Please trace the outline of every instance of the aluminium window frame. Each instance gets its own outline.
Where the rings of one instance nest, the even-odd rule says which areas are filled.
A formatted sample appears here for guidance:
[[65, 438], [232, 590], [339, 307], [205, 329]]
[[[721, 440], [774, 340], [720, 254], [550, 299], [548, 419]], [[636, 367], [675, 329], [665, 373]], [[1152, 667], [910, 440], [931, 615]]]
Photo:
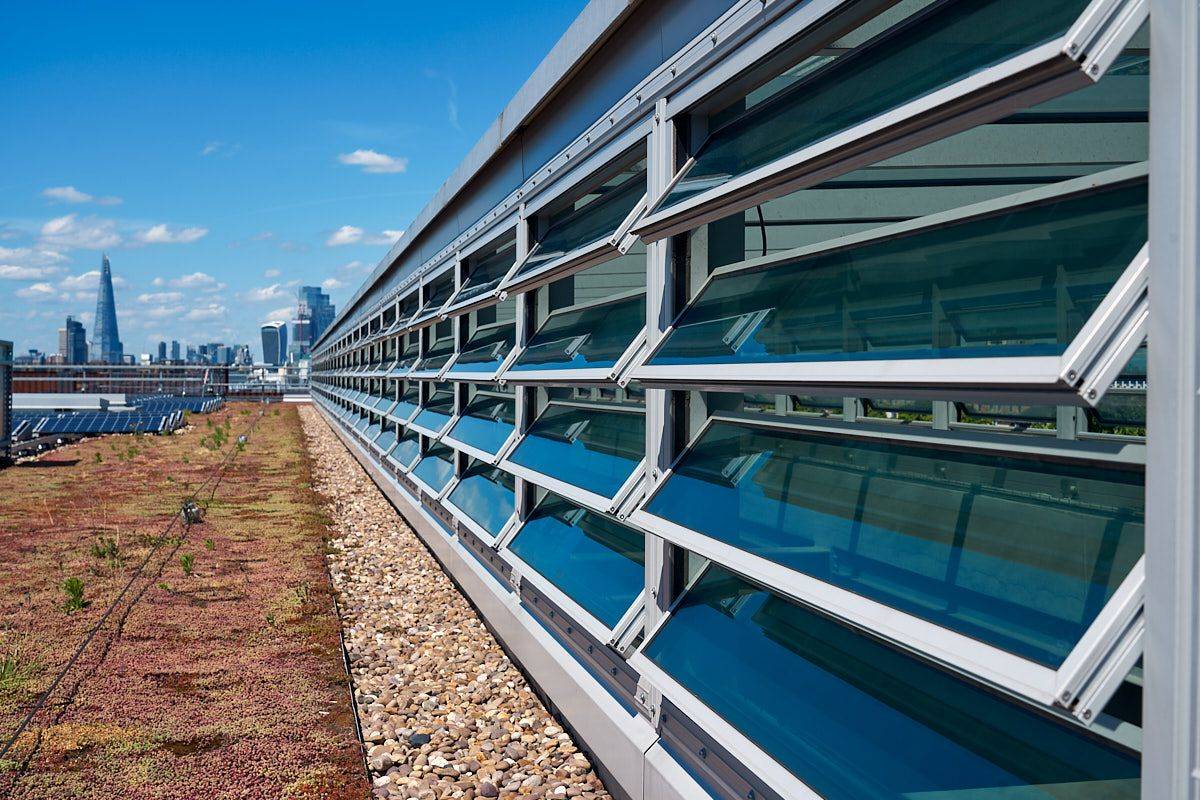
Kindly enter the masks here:
[[653, 514], [644, 509], [704, 435], [714, 424], [727, 423], [769, 431], [826, 434], [852, 440], [879, 440], [1009, 454], [1053, 456], [1103, 463], [1145, 465], [1145, 446], [1116, 441], [1086, 440], [1021, 441], [1022, 433], [925, 429], [917, 431], [895, 426], [821, 418], [793, 418], [730, 413], [711, 414], [629, 516], [630, 523], [677, 546], [700, 555], [756, 583], [923, 657], [1048, 708], [1057, 707], [1090, 725], [1095, 722], [1128, 670], [1114, 677], [1115, 665], [1135, 661], [1141, 653], [1145, 583], [1144, 552], [1057, 669], [1041, 664], [848, 589], [844, 589]]
[[458, 484], [459, 478], [452, 463], [452, 473], [445, 486], [439, 492], [415, 474], [415, 466], [429, 456], [427, 452], [422, 454], [412, 464], [407, 472], [408, 478], [426, 495], [440, 504], [444, 503], [443, 498]]
[[494, 535], [489, 532], [450, 500], [450, 495], [462, 482], [462, 476], [455, 474], [451, 485], [439, 502], [456, 517], [459, 523], [465, 527], [482, 541], [494, 549], [498, 548], [498, 543], [505, 540], [506, 535], [514, 525], [520, 523], [519, 515], [516, 510], [514, 489], [514, 510], [506, 520], [498, 534]]
[[[690, 170], [696, 159], [689, 158], [630, 231], [648, 243], [678, 234], [729, 215], [988, 122], [1099, 81], [1148, 16], [1149, 0], [1094, 0], [1062, 36], [959, 79], [955, 82], [817, 141], [663, 209], [661, 203]], [[832, 12], [815, 3], [808, 24], [820, 26], [822, 13], [851, 13], [854, 2], [842, 2]], [[673, 117], [687, 111], [668, 99], [668, 113]]]
[[[489, 229], [487, 239], [481, 238], [459, 251], [458, 262], [467, 264], [467, 274], [463, 276], [462, 281], [439, 311], [439, 316], [443, 319], [462, 315], [499, 302], [498, 291], [503, 282], [517, 261], [516, 254], [516, 228], [524, 222], [518, 209], [507, 220]], [[512, 247], [514, 264], [510, 266], [495, 288], [463, 301], [459, 301], [459, 296], [468, 285], [471, 258], [476, 256], [482, 251], [501, 251]]]
[[456, 348], [452, 357], [439, 375], [438, 380], [471, 383], [489, 383], [496, 382], [501, 374], [515, 361], [521, 349], [517, 344], [516, 329], [516, 319], [510, 322], [496, 323], [488, 323], [488, 326], [479, 326], [479, 329], [493, 325], [497, 327], [511, 325], [514, 333], [512, 346], [508, 350], [498, 367], [492, 370], [474, 372], [470, 371], [454, 372], [459, 359], [464, 353], [461, 346]]
[[608, 304], [620, 302], [641, 295], [647, 295], [647, 289], [631, 289], [617, 294], [575, 304], [551, 312], [529, 337], [529, 342], [515, 346], [503, 369], [498, 372], [496, 379], [501, 386], [511, 383], [515, 385], [570, 386], [602, 384], [616, 384], [623, 387], [627, 384], [629, 371], [645, 359], [648, 339], [647, 327], [645, 323], [614, 363], [607, 367], [589, 367], [550, 369], [514, 370], [516, 363], [527, 350], [539, 331], [556, 317], [588, 310]]
[[776, 361], [759, 363], [655, 365], [649, 363], [712, 284], [726, 276], [769, 270], [791, 261], [875, 244], [1048, 202], [1142, 181], [1148, 176], [1148, 162], [1138, 162], [1080, 178], [1071, 179], [861, 232], [724, 266], [713, 271], [664, 332], [657, 347], [626, 372], [625, 378], [655, 388], [782, 393], [812, 392], [833, 395], [947, 399], [963, 400], [977, 397], [1043, 404], [1098, 405], [1114, 378], [1145, 339], [1148, 307], [1147, 285], [1149, 272], [1148, 247], [1143, 245], [1060, 356], [1001, 356], [891, 359], [887, 350], [880, 351], [878, 359]]
[[513, 429], [495, 453], [491, 453], [455, 438], [452, 434], [454, 427], [463, 416], [470, 416], [458, 411], [454, 416], [450, 425], [440, 439], [446, 444], [464, 453], [477, 460], [492, 466], [498, 466], [501, 461], [512, 449], [522, 437], [517, 425], [512, 425]]

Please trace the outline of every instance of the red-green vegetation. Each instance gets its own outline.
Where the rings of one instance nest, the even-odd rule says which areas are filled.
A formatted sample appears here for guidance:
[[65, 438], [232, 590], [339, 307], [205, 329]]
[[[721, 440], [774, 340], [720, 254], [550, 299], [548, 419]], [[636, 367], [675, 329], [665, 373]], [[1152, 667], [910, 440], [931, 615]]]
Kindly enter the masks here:
[[[95, 438], [0, 472], [0, 697], [0, 742], [7, 740], [28, 707], [53, 678], [155, 544], [161, 544], [136, 588], [145, 592], [126, 615], [121, 604], [0, 767], [0, 794], [21, 798], [361, 798], [370, 794], [353, 729], [330, 586], [324, 568], [325, 523], [318, 496], [310, 489], [310, 468], [295, 408], [270, 408], [242, 449], [235, 441], [257, 415], [259, 406], [235, 405], [175, 436]], [[206, 511], [204, 522], [186, 533], [177, 525], [163, 541], [163, 530], [186, 496], [198, 488], [233, 449], [238, 450]]]

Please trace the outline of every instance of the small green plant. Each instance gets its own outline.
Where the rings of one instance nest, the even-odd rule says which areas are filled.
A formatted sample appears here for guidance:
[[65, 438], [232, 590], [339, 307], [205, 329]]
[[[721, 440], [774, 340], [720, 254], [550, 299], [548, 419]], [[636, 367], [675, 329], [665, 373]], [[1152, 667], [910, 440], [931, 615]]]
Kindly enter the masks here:
[[186, 553], [180, 556], [180, 563], [185, 576], [192, 576], [194, 568], [194, 554]]
[[96, 452], [94, 455], [94, 463], [99, 464], [103, 462], [102, 456], [100, 452]]
[[10, 691], [24, 688], [25, 684], [39, 672], [39, 664], [25, 654], [25, 641], [23, 637], [16, 637], [0, 657], [0, 691]]
[[170, 593], [172, 590], [171, 586], [165, 582], [160, 582], [156, 585], [159, 589]]
[[104, 536], [100, 536], [91, 546], [91, 554], [93, 558], [102, 560], [117, 561], [120, 559], [119, 546], [117, 542], [114, 538]]
[[275, 615], [272, 613], [268, 613], [266, 616], [266, 621], [270, 627], [274, 628], [276, 624]]
[[204, 545], [207, 550], [211, 551], [215, 549], [215, 544], [213, 539], [208, 538], [204, 540]]
[[185, 465], [190, 463], [190, 461], [187, 455], [183, 455], [182, 457], [182, 461]]
[[84, 599], [84, 583], [80, 578], [72, 576], [64, 581], [62, 585], [62, 589], [66, 595], [66, 599], [63, 605], [63, 610], [69, 614], [82, 609], [89, 605], [89, 601]]

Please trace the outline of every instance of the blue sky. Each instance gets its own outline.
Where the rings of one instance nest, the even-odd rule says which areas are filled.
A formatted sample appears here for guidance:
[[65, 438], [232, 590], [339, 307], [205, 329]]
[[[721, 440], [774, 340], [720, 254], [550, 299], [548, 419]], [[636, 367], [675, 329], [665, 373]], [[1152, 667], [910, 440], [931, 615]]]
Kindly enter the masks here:
[[584, 0], [426, 3], [394, 2], [114, 2], [8, 3], [0, 27], [0, 167], [0, 338], [13, 339], [18, 349], [57, 349], [57, 330], [68, 313], [84, 320], [90, 337], [100, 252], [108, 251], [114, 269], [120, 330], [127, 352], [149, 352], [158, 339], [257, 344], [257, 325], [294, 307], [295, 285], [325, 283], [339, 308], [495, 117], [584, 5]]

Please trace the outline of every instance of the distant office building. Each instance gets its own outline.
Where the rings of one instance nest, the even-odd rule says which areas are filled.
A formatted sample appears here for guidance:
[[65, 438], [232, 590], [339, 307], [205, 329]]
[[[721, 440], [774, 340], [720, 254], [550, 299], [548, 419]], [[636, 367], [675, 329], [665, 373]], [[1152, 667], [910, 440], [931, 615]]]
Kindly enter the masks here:
[[13, 342], [0, 340], [0, 459], [7, 459], [10, 454], [12, 419], [12, 380]]
[[95, 362], [114, 364], [123, 363], [123, 347], [119, 337], [110, 262], [105, 253], [102, 257], [102, 266], [99, 285], [91, 351], [91, 360]]
[[261, 329], [263, 356], [263, 363], [270, 365], [281, 365], [286, 362], [287, 350], [287, 328], [286, 323], [279, 321], [273, 321], [264, 324]]
[[330, 297], [319, 287], [309, 286], [301, 286], [298, 291], [297, 317], [292, 321], [293, 332], [292, 345], [287, 352], [296, 359], [306, 356], [311, 350], [311, 346], [332, 323], [335, 316], [335, 308], [330, 301]]
[[157, 349], [157, 359], [159, 363], [165, 362], [167, 359], [167, 343], [164, 341], [159, 341]]
[[31, 348], [23, 355], [13, 357], [13, 363], [17, 365], [43, 365], [46, 361], [45, 354], [38, 350]]
[[59, 329], [59, 354], [64, 364], [85, 364], [88, 359], [88, 350], [85, 327], [71, 316], [67, 316], [65, 326]]
[[251, 366], [253, 362], [250, 345], [237, 345], [234, 358], [234, 363], [243, 366]]
[[234, 359], [235, 351], [232, 347], [224, 345], [219, 345], [216, 349], [214, 360], [217, 365], [230, 365], [234, 363]]
[[185, 359], [188, 364], [194, 364], [199, 363], [200, 357], [199, 353], [196, 347], [189, 344], [186, 349], [186, 355]]
[[172, 340], [170, 346], [170, 361], [177, 362], [181, 360], [181, 350], [180, 343], [176, 340]]

